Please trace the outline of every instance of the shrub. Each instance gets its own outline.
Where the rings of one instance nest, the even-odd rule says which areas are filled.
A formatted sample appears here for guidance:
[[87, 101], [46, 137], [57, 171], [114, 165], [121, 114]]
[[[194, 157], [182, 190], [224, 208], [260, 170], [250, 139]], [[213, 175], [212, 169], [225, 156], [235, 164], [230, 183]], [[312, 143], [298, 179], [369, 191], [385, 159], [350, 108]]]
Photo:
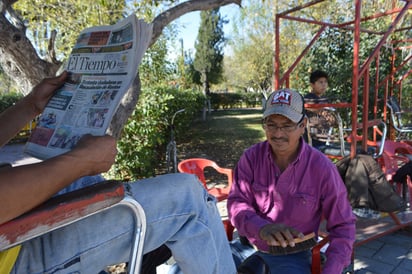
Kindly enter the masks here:
[[9, 107], [13, 105], [19, 100], [23, 97], [23, 95], [15, 93], [9, 93], [5, 94], [0, 94], [0, 113], [7, 109]]
[[243, 92], [225, 93], [214, 92], [210, 94], [211, 106], [214, 110], [220, 109], [237, 108], [248, 107], [246, 108], [261, 106], [261, 101], [262, 95], [259, 93]]
[[145, 89], [141, 92], [137, 107], [131, 116], [123, 131], [122, 136], [118, 143], [118, 148], [119, 152], [115, 164], [110, 172], [110, 175], [125, 180], [134, 180], [155, 175], [155, 170], [159, 163], [164, 162], [164, 154], [166, 145], [169, 140], [169, 125], [172, 115], [178, 110], [184, 108], [185, 112], [179, 113], [175, 120], [175, 125], [176, 135], [188, 128], [193, 118], [203, 106], [204, 97], [200, 92], [190, 91], [183, 91], [172, 88], [162, 87], [156, 87], [149, 89]]

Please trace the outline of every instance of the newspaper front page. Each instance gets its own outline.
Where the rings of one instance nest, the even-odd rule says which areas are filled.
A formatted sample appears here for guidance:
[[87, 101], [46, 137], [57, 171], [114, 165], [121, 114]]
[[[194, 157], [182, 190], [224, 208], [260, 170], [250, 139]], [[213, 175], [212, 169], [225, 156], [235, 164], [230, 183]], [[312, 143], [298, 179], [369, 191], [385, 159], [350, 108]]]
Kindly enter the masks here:
[[72, 149], [83, 135], [90, 134], [97, 136], [104, 135], [121, 100], [136, 76], [138, 67], [151, 39], [152, 25], [137, 19], [134, 14], [111, 26], [100, 26], [88, 28], [81, 32], [70, 55], [65, 69], [70, 73], [63, 87], [58, 90], [48, 103], [44, 111], [40, 116], [37, 125], [25, 146], [25, 152], [41, 159], [45, 159], [59, 155]]

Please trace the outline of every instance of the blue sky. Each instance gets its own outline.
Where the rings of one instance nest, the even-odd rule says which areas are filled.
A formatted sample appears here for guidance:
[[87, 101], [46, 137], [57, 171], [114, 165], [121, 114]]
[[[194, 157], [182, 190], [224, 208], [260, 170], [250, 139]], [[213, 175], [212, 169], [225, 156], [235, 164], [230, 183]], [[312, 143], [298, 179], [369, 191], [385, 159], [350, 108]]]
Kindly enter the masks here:
[[[194, 53], [194, 46], [197, 36], [200, 23], [200, 12], [191, 12], [179, 18], [176, 22], [181, 28], [180, 33], [176, 40], [183, 39], [183, 47], [186, 52], [191, 48]], [[226, 37], [230, 34], [232, 27], [232, 19], [236, 14], [239, 10], [239, 6], [232, 4], [220, 8], [220, 12], [223, 17], [229, 20], [229, 23], [224, 25], [224, 32]]]

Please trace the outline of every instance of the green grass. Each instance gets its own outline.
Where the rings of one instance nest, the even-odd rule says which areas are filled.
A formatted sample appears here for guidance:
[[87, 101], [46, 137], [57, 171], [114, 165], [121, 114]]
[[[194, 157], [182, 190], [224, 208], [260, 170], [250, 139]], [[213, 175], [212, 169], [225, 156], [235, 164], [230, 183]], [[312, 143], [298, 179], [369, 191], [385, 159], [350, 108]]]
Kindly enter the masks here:
[[198, 157], [207, 158], [213, 160], [223, 167], [233, 168], [236, 164], [244, 150], [253, 144], [264, 140], [265, 136], [261, 124], [261, 119], [262, 113], [260, 109], [243, 109], [238, 110], [224, 110], [214, 111], [209, 115], [205, 121], [198, 119], [192, 123], [189, 131], [185, 132], [178, 132], [176, 137], [178, 146], [178, 157], [180, 160]]

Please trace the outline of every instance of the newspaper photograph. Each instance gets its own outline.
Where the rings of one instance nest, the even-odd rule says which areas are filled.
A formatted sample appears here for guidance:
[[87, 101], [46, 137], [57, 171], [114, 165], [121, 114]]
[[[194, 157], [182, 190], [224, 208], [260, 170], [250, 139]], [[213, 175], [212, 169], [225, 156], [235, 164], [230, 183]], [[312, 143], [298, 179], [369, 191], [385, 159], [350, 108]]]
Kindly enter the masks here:
[[72, 149], [83, 135], [88, 134], [99, 136], [104, 135], [121, 100], [136, 76], [138, 67], [151, 39], [152, 25], [137, 19], [134, 14], [111, 26], [101, 26], [89, 28], [81, 32], [67, 62], [65, 69], [69, 74], [65, 84], [58, 90], [48, 103], [44, 111], [39, 118], [36, 126], [25, 146], [25, 152], [40, 159], [45, 159], [59, 155]]

